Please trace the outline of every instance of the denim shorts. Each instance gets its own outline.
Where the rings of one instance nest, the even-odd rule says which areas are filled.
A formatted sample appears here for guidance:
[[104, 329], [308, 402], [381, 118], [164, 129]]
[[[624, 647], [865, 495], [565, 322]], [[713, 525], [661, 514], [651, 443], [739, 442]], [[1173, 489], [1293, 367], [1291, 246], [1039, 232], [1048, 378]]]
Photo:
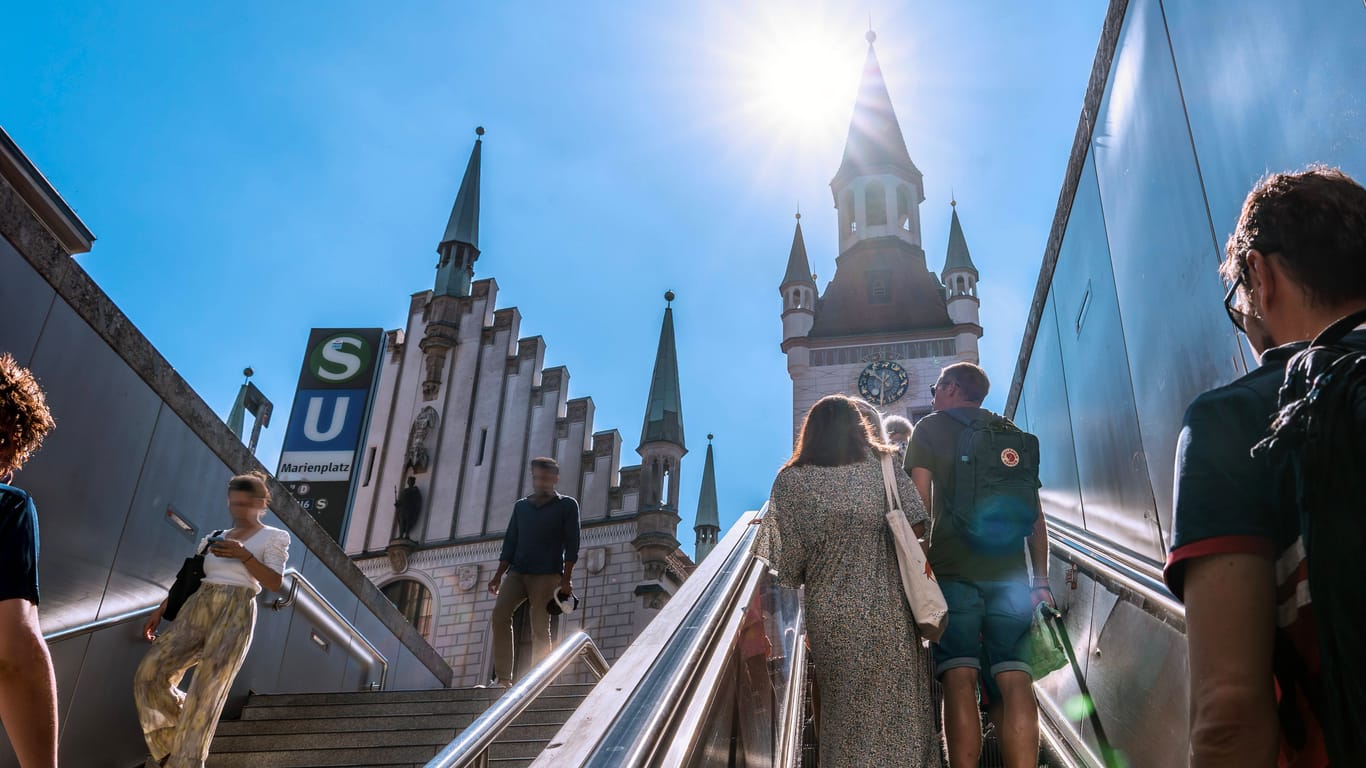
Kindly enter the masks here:
[[980, 670], [985, 656], [990, 676], [1009, 671], [1031, 672], [1025, 640], [1030, 629], [1033, 607], [1028, 582], [1022, 579], [1004, 582], [941, 580], [940, 585], [948, 607], [948, 621], [945, 633], [932, 647], [936, 676], [942, 676], [945, 671], [954, 668], [970, 668]]

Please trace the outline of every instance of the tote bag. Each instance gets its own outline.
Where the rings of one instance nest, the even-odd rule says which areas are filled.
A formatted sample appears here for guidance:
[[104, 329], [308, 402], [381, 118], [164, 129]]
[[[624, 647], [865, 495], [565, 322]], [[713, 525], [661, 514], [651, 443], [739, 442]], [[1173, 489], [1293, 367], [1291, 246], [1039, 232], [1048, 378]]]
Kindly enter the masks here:
[[882, 470], [888, 505], [886, 519], [895, 547], [901, 580], [904, 592], [921, 635], [933, 642], [940, 639], [947, 625], [947, 607], [944, 597], [916, 535], [903, 510], [891, 455], [883, 455]]

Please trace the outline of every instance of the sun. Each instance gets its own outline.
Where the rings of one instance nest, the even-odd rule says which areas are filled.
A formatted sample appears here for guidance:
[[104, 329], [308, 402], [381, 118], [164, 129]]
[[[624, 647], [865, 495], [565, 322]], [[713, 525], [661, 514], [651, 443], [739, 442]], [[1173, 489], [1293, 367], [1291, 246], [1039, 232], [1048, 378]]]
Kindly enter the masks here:
[[773, 10], [776, 6], [766, 5], [768, 15], [758, 15], [738, 26], [746, 40], [736, 47], [731, 69], [741, 113], [747, 126], [772, 140], [793, 141], [802, 145], [827, 144], [840, 138], [848, 126], [857, 86], [863, 42], [861, 33], [852, 33], [846, 20], [837, 17], [820, 6], [804, 8], [799, 14], [784, 5], [784, 12]]

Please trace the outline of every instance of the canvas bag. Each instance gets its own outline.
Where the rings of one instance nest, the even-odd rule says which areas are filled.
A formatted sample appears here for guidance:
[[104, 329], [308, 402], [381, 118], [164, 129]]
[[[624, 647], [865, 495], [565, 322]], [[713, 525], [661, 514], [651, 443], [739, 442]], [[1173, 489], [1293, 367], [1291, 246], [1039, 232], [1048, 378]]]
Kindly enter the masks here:
[[916, 535], [903, 510], [891, 454], [882, 456], [882, 471], [888, 506], [886, 519], [894, 544], [903, 590], [921, 635], [934, 643], [941, 638], [947, 625], [948, 611], [944, 597]]

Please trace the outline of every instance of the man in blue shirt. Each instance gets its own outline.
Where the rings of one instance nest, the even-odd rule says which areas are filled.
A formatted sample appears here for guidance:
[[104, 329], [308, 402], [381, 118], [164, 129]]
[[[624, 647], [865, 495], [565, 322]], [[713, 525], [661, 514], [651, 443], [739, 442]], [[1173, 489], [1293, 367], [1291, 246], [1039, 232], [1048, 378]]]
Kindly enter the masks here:
[[40, 629], [38, 611], [39, 594], [37, 565], [39, 549], [37, 512], [29, 494], [8, 484], [11, 477], [37, 449], [54, 424], [43, 393], [29, 371], [19, 366], [11, 355], [0, 355], [0, 718], [22, 768], [57, 768], [57, 714], [55, 680], [51, 659]]
[[495, 677], [491, 686], [506, 687], [512, 683], [515, 651], [512, 618], [518, 607], [528, 600], [532, 631], [533, 664], [545, 656], [551, 643], [548, 603], [558, 594], [565, 597], [572, 595], [572, 572], [577, 559], [580, 539], [579, 508], [576, 500], [558, 493], [559, 467], [554, 459], [541, 457], [531, 460], [533, 494], [516, 502], [504, 539], [499, 566], [487, 589], [497, 597], [491, 619], [492, 623]]

